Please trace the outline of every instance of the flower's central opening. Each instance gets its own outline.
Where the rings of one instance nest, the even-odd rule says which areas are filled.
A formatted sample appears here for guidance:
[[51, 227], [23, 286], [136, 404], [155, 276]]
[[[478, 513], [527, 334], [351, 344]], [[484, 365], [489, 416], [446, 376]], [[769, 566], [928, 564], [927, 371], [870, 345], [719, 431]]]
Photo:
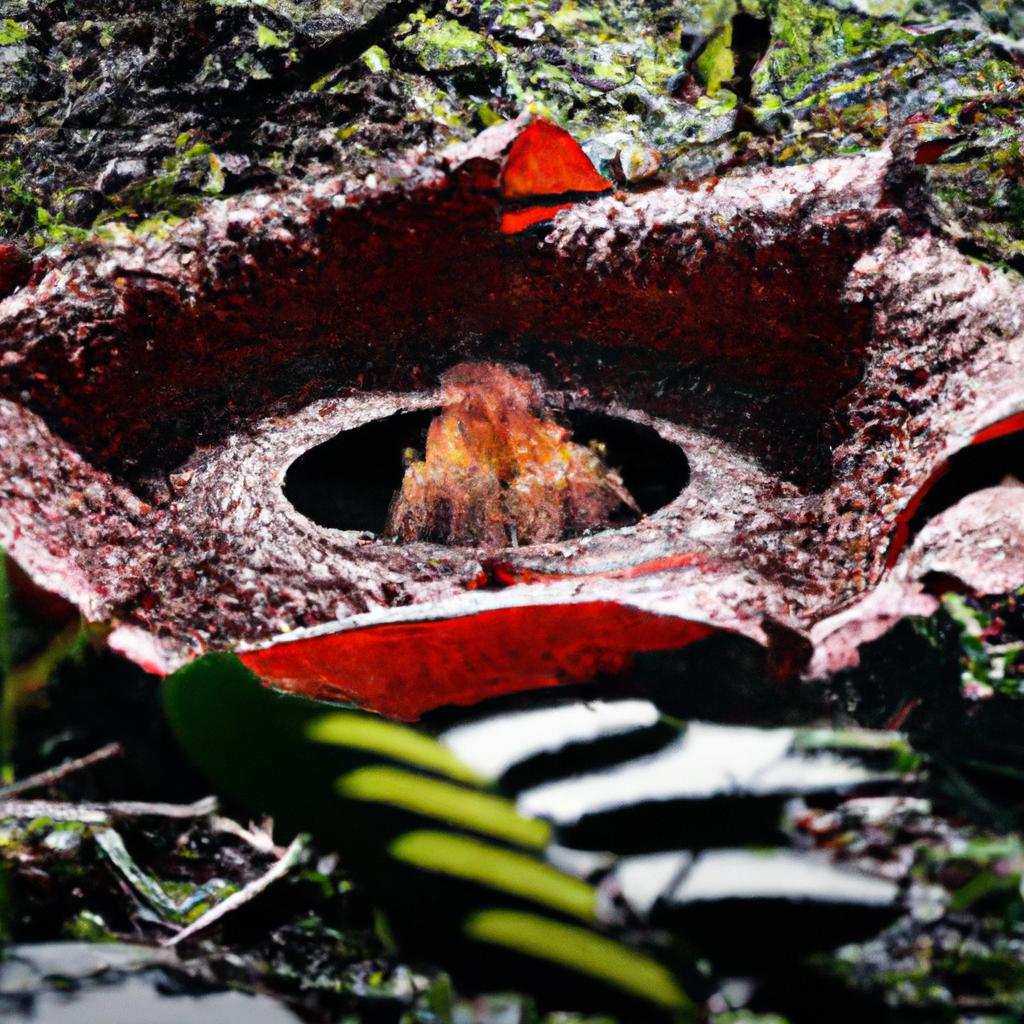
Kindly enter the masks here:
[[397, 412], [351, 427], [307, 450], [287, 468], [283, 494], [296, 510], [321, 527], [370, 533], [380, 540], [439, 543], [454, 546], [512, 547], [562, 540], [591, 531], [629, 525], [673, 502], [688, 484], [691, 467], [682, 447], [643, 417], [586, 406], [543, 388], [542, 380], [525, 369], [493, 364], [462, 364], [443, 375], [439, 406]]

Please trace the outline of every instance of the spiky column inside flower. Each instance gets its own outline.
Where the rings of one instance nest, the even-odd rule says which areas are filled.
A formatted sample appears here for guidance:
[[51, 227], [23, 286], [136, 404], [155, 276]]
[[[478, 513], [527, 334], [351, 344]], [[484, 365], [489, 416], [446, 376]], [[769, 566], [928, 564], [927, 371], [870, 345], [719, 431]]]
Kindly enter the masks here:
[[387, 534], [403, 541], [423, 540], [451, 544], [495, 547], [551, 542], [589, 530], [620, 524], [639, 516], [639, 509], [617, 472], [607, 466], [596, 449], [573, 442], [570, 431], [553, 420], [543, 407], [540, 381], [527, 371], [490, 364], [460, 364], [446, 373], [442, 381], [442, 410], [429, 427], [424, 460], [410, 463], [389, 511]]

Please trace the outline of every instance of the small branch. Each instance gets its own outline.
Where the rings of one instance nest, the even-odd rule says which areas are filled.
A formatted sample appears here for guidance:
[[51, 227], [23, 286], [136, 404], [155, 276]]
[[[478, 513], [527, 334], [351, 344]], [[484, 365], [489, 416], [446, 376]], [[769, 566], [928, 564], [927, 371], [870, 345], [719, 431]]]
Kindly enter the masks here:
[[163, 942], [164, 947], [172, 947], [196, 934], [232, 911], [248, 903], [266, 889], [275, 881], [285, 876], [301, 859], [307, 847], [308, 839], [303, 833], [294, 839], [280, 859], [263, 875], [248, 884], [240, 890], [216, 905], [179, 933]]
[[271, 833], [257, 826], [246, 829], [234, 820], [216, 815], [212, 815], [209, 824], [212, 830], [232, 835], [242, 840], [259, 852], [277, 857], [283, 856], [285, 849], [274, 844]]
[[43, 771], [0, 788], [0, 802], [23, 792], [52, 785], [73, 774], [106, 760], [123, 755], [123, 747], [118, 743], [111, 743], [89, 754], [79, 758], [67, 761], [56, 767]]
[[63, 802], [40, 800], [0, 800], [0, 819], [31, 820], [37, 818], [47, 818], [62, 822], [74, 822], [91, 825], [109, 825], [111, 820], [104, 806], [93, 804], [78, 804]]
[[176, 804], [160, 802], [118, 801], [97, 805], [104, 808], [113, 818], [130, 818], [151, 816], [178, 819], [187, 819], [204, 817], [216, 811], [218, 807], [218, 799], [214, 796], [209, 796], [189, 804]]
[[217, 809], [217, 799], [211, 795], [190, 805], [125, 801], [105, 803], [75, 803], [39, 800], [0, 800], [0, 819], [30, 820], [41, 817], [48, 817], [58, 821], [68, 821], [86, 824], [109, 824], [112, 819], [154, 816], [175, 819], [187, 819], [205, 817]]

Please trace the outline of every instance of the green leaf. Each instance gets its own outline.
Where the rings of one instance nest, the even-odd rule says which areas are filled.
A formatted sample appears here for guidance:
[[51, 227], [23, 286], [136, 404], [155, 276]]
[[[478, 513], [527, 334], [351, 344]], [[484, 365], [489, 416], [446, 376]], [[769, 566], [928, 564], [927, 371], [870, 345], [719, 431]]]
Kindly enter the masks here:
[[[692, 1017], [690, 1004], [669, 971], [657, 961], [601, 934], [596, 927], [597, 897], [593, 887], [542, 860], [553, 831], [549, 822], [520, 815], [513, 802], [490, 790], [446, 748], [424, 732], [351, 709], [341, 710], [267, 689], [234, 655], [214, 654], [199, 659], [163, 680], [163, 699], [170, 725], [189, 754], [222, 788], [275, 817], [275, 828], [309, 830], [337, 848], [382, 906], [405, 953], [435, 958], [455, 972], [468, 944], [509, 950], [508, 984], [529, 990], [534, 983], [532, 967], [542, 964], [557, 980], [560, 996], [588, 1000], [595, 985], [605, 986], [611, 999], [640, 1000], [673, 1016]], [[151, 903], [160, 896], [148, 891], [144, 898]], [[541, 913], [522, 912], [525, 903]]]
[[550, 839], [551, 829], [547, 823], [519, 815], [511, 802], [501, 797], [396, 768], [371, 766], [358, 769], [336, 780], [336, 791], [346, 799], [382, 804], [430, 817], [458, 828], [466, 828], [529, 848], [542, 849]]
[[591, 922], [596, 919], [597, 899], [596, 891], [588, 884], [530, 856], [472, 838], [438, 831], [423, 831], [407, 832], [391, 843], [389, 853], [398, 860], [429, 871], [479, 883], [520, 898], [542, 904], [554, 910]]
[[[278, 811], [309, 790], [317, 768], [316, 748], [303, 740], [309, 723], [324, 713], [323, 705], [281, 694], [267, 688], [233, 654], [213, 653], [191, 663], [164, 679], [161, 690], [165, 714], [172, 729], [188, 756], [222, 788], [257, 811]], [[330, 803], [329, 779], [323, 799]]]
[[341, 712], [322, 716], [311, 722], [306, 731], [306, 738], [313, 742], [364, 750], [411, 764], [465, 782], [482, 785], [483, 780], [445, 747], [432, 738], [403, 725], [358, 712]]
[[596, 979], [670, 1010], [687, 1011], [692, 1006], [671, 974], [662, 964], [609, 938], [580, 927], [569, 925], [525, 912], [487, 909], [472, 915], [465, 924], [466, 934], [476, 940], [560, 965]]

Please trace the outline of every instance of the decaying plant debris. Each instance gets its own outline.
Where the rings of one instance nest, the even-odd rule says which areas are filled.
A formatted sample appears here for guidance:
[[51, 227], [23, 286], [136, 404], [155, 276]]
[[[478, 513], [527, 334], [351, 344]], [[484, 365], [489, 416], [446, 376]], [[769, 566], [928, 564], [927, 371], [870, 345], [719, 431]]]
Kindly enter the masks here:
[[[855, 787], [837, 804], [814, 797], [789, 820], [797, 856], [896, 885], [911, 909], [878, 938], [801, 967], [794, 955], [758, 979], [754, 1005], [796, 1021], [816, 1019], [822, 1005], [843, 1007], [846, 1018], [955, 1020], [965, 1012], [1013, 1012], [1020, 999], [1014, 919], [1019, 907], [1020, 847], [1015, 837], [964, 823], [963, 814], [989, 818], [993, 798], [1014, 821], [1012, 786], [1000, 792], [995, 774], [978, 792], [973, 806], [955, 770], [1019, 733], [1020, 703], [1006, 697], [971, 738], [970, 705], [958, 702], [954, 630], [919, 647], [903, 642], [869, 652], [868, 663], [847, 680], [861, 721], [885, 723], [893, 718], [891, 702], [914, 702], [915, 741], [946, 751], [929, 765], [930, 781], [888, 782], [886, 794], [857, 791], [864, 783], [891, 771], [906, 742], [892, 732], [866, 761], [869, 771], [835, 776], [830, 783]], [[20, 898], [15, 935], [23, 942], [60, 936], [161, 944], [268, 872], [284, 852], [228, 799], [213, 817], [168, 818], [153, 799], [184, 808], [208, 791], [171, 745], [156, 706], [153, 682], [105, 655], [103, 661], [65, 668], [50, 691], [51, 708], [26, 715], [20, 746], [23, 772], [75, 751], [92, 751], [102, 742], [120, 738], [125, 754], [67, 775], [43, 794], [79, 809], [77, 818], [4, 819], [4, 858]], [[348, 1011], [361, 1019], [397, 1020], [406, 1012], [444, 1013], [448, 989], [436, 971], [396, 960], [373, 934], [366, 892], [343, 863], [310, 849], [301, 863], [251, 901], [177, 947], [178, 959], [137, 949], [122, 954], [147, 964], [146, 984], [194, 997], [228, 983], [277, 995], [304, 1020], [327, 1022]], [[457, 741], [450, 716], [431, 724], [451, 732], [453, 749], [473, 757], [472, 730], [491, 725], [498, 735], [475, 745], [491, 771], [503, 763], [504, 785], [533, 801], [547, 799], [538, 784], [573, 748], [573, 731], [516, 727], [517, 716], [536, 714], [537, 700], [481, 709]], [[818, 915], [813, 942], [853, 927], [827, 905], [773, 904], [770, 890], [735, 908], [743, 934], [728, 946], [748, 957], [764, 939], [762, 916]], [[753, 666], [749, 649], [717, 649], [701, 674], [707, 687], [688, 690], [699, 702], [684, 711], [708, 713], [725, 690], [727, 707], [740, 717], [743, 690], [735, 681]], [[669, 742], [678, 725], [653, 732], [648, 715], [614, 738], [615, 748], [591, 746], [574, 770], [600, 770]], [[627, 857], [617, 872], [598, 859], [587, 868], [602, 875], [613, 913], [623, 886], [631, 901], [642, 900], [661, 869]], [[643, 691], [677, 713], [682, 668], [661, 678], [649, 665], [619, 695], [605, 694], [639, 708]], [[143, 805], [148, 816], [84, 822], [90, 799], [109, 792]], [[20, 990], [47, 1008], [51, 989], [21, 965], [47, 955], [24, 947], [14, 960]], [[92, 958], [90, 975], [77, 982], [83, 1013], [93, 984], [116, 985], [120, 961], [106, 970]], [[714, 816], [716, 832], [770, 826], [764, 814]], [[662, 828], [642, 834], [635, 826], [615, 831], [616, 843], [671, 842]], [[500, 1000], [457, 1010], [489, 1024], [511, 1010]], [[746, 730], [740, 728], [721, 751], [727, 777], [737, 768], [736, 745]], [[806, 757], [828, 739], [805, 730], [799, 744]], [[777, 700], [767, 721], [780, 721], [787, 707]], [[215, 1015], [221, 1003], [214, 998], [205, 1012]], [[679, 783], [707, 784], [687, 774]], [[701, 814], [699, 798], [685, 813]], [[608, 806], [607, 786], [597, 796]], [[54, 743], [55, 726], [66, 732]]]

